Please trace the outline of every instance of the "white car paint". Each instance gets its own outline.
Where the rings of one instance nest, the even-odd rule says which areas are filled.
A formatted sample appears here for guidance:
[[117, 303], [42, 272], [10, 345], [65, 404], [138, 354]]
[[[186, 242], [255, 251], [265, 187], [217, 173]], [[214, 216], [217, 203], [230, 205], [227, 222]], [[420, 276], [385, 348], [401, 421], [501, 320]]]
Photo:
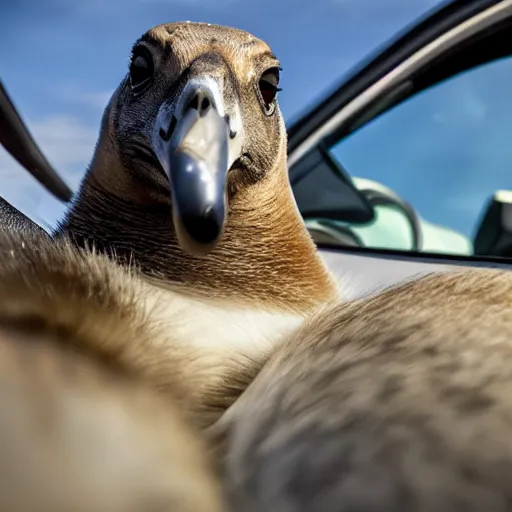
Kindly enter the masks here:
[[435, 272], [445, 272], [463, 267], [485, 267], [500, 268], [512, 270], [512, 265], [508, 263], [469, 261], [449, 261], [441, 259], [437, 260], [420, 257], [408, 256], [406, 252], [403, 256], [370, 253], [344, 252], [333, 249], [320, 249], [320, 252], [326, 263], [338, 280], [344, 297], [349, 300], [377, 292], [392, 285], [427, 274]]

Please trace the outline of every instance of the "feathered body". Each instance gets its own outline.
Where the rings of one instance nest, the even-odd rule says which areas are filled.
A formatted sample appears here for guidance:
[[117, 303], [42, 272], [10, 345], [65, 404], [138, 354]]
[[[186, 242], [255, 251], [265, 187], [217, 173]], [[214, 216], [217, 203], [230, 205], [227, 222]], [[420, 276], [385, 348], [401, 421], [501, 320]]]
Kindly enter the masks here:
[[[0, 236], [0, 509], [18, 512], [37, 510], [166, 511], [324, 512], [512, 510], [512, 369], [511, 273], [477, 270], [426, 277], [351, 303], [344, 303], [333, 279], [315, 249], [297, 210], [287, 179], [285, 127], [276, 102], [279, 63], [265, 43], [244, 32], [214, 25], [181, 23], [154, 27], [134, 44], [129, 72], [106, 108], [96, 152], [73, 206], [52, 239], [36, 230]], [[205, 194], [199, 179], [192, 188], [177, 156], [187, 152], [191, 124], [207, 139], [216, 125], [210, 153], [197, 143], [187, 160], [216, 194]], [[211, 207], [201, 219], [195, 218], [192, 203]]]
[[336, 306], [311, 318], [298, 334], [294, 334], [275, 351], [244, 394], [209, 433], [225, 458], [223, 472], [236, 510], [263, 511], [383, 512], [472, 511], [490, 510], [500, 512], [511, 510], [512, 435], [512, 274], [495, 270], [473, 270], [428, 276], [387, 290], [375, 296]]

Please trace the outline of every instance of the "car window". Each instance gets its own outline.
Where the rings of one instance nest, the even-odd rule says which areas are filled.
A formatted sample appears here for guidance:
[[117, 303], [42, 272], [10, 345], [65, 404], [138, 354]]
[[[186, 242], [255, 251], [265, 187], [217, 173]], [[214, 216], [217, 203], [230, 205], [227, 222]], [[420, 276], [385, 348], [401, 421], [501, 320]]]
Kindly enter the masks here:
[[[489, 202], [498, 191], [512, 191], [512, 58], [506, 57], [471, 69], [426, 89], [378, 117], [348, 137], [329, 147], [330, 156], [349, 172], [358, 188], [388, 190], [391, 194], [395, 193], [413, 208], [421, 230], [421, 243], [418, 249], [422, 251], [471, 255], [475, 253], [475, 237]], [[367, 225], [350, 225], [368, 247], [413, 250], [411, 224], [402, 210], [391, 204], [376, 206], [376, 218]]]

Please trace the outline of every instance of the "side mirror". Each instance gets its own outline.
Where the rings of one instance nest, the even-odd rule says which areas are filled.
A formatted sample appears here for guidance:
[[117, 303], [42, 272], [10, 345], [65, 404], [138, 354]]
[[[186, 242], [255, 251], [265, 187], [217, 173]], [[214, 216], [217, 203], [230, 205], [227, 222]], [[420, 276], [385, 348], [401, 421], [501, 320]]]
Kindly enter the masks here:
[[375, 216], [374, 209], [363, 193], [356, 188], [347, 172], [333, 160], [326, 150], [320, 147], [316, 147], [290, 169], [290, 179], [294, 195], [298, 206], [304, 219], [327, 219], [359, 224], [371, 222]]
[[504, 190], [496, 191], [488, 204], [474, 238], [474, 254], [512, 258], [512, 191]]

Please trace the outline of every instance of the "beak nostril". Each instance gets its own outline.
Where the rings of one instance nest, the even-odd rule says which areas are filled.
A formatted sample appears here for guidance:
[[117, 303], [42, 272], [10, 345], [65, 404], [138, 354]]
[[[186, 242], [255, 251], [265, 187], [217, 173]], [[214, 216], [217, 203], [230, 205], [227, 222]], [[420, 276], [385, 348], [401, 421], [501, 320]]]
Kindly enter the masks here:
[[200, 110], [199, 109], [199, 94], [195, 94], [189, 102], [188, 107], [190, 109]]
[[190, 100], [187, 105], [188, 109], [193, 109], [198, 111], [201, 116], [205, 115], [213, 105], [213, 102], [208, 93], [201, 90], [196, 92]]
[[201, 103], [201, 110], [207, 110], [210, 106], [210, 102], [208, 98], [206, 97], [204, 97]]

